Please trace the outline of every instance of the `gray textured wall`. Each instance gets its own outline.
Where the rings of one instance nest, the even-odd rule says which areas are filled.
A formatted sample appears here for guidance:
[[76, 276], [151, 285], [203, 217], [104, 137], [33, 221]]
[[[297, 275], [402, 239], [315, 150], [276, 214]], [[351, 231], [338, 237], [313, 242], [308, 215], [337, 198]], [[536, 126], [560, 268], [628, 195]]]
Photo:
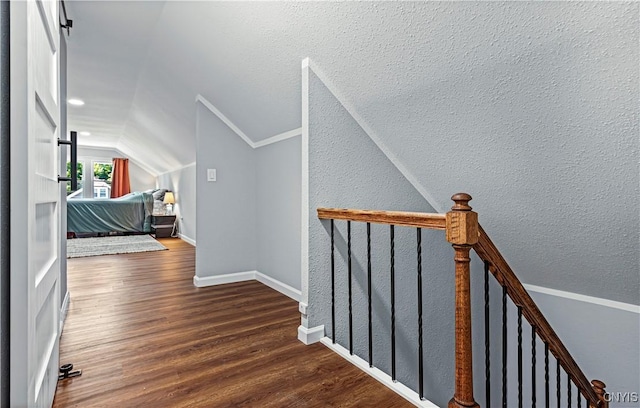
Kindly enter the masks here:
[[[310, 327], [324, 324], [327, 335], [331, 336], [330, 275], [330, 222], [317, 220], [316, 208], [324, 207], [378, 209], [433, 212], [433, 208], [426, 202], [376, 146], [312, 72], [310, 76], [309, 201], [309, 322]], [[437, 363], [425, 365], [425, 390], [430, 400], [444, 405], [451, 397], [453, 365], [453, 275], [451, 265], [453, 253], [442, 232], [423, 231], [425, 360]], [[417, 235], [415, 229], [397, 227], [395, 232], [397, 348], [397, 368], [398, 380], [417, 390], [417, 264], [416, 245]], [[372, 249], [374, 329], [374, 362], [377, 367], [390, 373], [390, 337], [389, 227], [372, 225]], [[352, 223], [354, 343], [355, 354], [367, 359], [367, 301], [366, 224]], [[348, 348], [347, 282], [347, 235], [345, 222], [336, 222], [336, 340]]]
[[[296, 289], [300, 290], [300, 221], [301, 199], [300, 188], [301, 178], [300, 137], [295, 137], [255, 149], [251, 147], [199, 102], [197, 108], [197, 133], [196, 196], [197, 241], [196, 274], [201, 277], [252, 270], [256, 270]], [[206, 178], [206, 168], [217, 168], [218, 182], [207, 183]]]
[[[310, 72], [309, 145], [309, 226], [309, 327], [324, 324], [327, 335], [331, 337], [329, 223], [317, 220], [315, 210], [320, 207], [388, 209], [434, 211], [389, 161], [318, 78]], [[606, 381], [609, 391], [636, 392], [640, 389], [638, 378], [639, 330], [638, 314], [610, 307], [534, 292], [533, 297], [589, 379], [597, 378]], [[444, 407], [453, 393], [453, 269], [452, 252], [442, 233], [423, 231], [423, 258], [425, 305], [425, 387], [427, 398]], [[396, 254], [397, 292], [400, 296], [398, 316], [398, 379], [416, 390], [417, 381], [415, 234], [413, 230], [396, 227]], [[374, 330], [374, 364], [385, 372], [390, 373], [390, 353], [388, 228], [373, 225], [372, 230]], [[367, 359], [366, 278], [366, 236], [363, 224], [352, 223], [355, 353]], [[474, 373], [476, 380], [476, 400], [484, 405], [484, 304], [482, 264], [475, 254], [472, 258], [472, 290]], [[337, 342], [348, 348], [347, 314], [346, 227], [345, 222], [336, 222]], [[501, 356], [501, 287], [490, 277], [491, 355], [492, 406], [500, 406]], [[507, 318], [508, 340], [508, 406], [517, 405], [517, 309], [509, 300]], [[531, 328], [523, 321], [523, 358], [525, 362], [523, 385], [525, 400], [531, 401]], [[537, 339], [537, 399], [544, 402], [544, 345]], [[551, 382], [555, 385], [555, 360], [551, 357]], [[566, 400], [566, 377], [561, 377], [563, 401]], [[594, 323], [603, 334], [594, 336]]]
[[[394, 70], [407, 63], [407, 58], [397, 58], [395, 65], [383, 66], [384, 56], [376, 62], [384, 67], [374, 87], [379, 97], [358, 105], [359, 111], [403, 164], [409, 168], [435, 200], [433, 205], [445, 209], [453, 191], [467, 191], [472, 195], [483, 224], [524, 282], [639, 305], [640, 301], [639, 251], [640, 231], [639, 135], [638, 66], [640, 61], [638, 12], [640, 5], [627, 2], [607, 3], [566, 2], [462, 3], [428, 3], [416, 6], [418, 15], [430, 17], [417, 19], [419, 37], [398, 39], [393, 50], [410, 51], [416, 64], [396, 86]], [[359, 92], [340, 75], [336, 80], [348, 96]], [[431, 60], [446, 61], [446, 69]]]
[[157, 177], [156, 184], [158, 188], [165, 188], [175, 192], [176, 203], [174, 209], [179, 221], [179, 233], [186, 238], [195, 240], [196, 236], [196, 166], [194, 164], [172, 172], [162, 174]]
[[[150, 5], [134, 29], [149, 35], [150, 50], [141, 54], [141, 33], [129, 37], [137, 39], [124, 55], [147, 56], [135, 74], [141, 80], [124, 90], [137, 89], [126, 134], [121, 140], [151, 164], [171, 168], [194, 161], [191, 131], [193, 94], [202, 93], [255, 141], [300, 126], [299, 59], [309, 56], [321, 66], [432, 197], [435, 208], [446, 209], [452, 191], [470, 191], [487, 229], [525, 282], [640, 305], [637, 244], [639, 240], [638, 123], [638, 2], [168, 2], [164, 5]], [[111, 34], [111, 21], [100, 24], [97, 11], [91, 20]], [[133, 13], [143, 8], [138, 2], [130, 2]], [[121, 68], [128, 74], [134, 65], [126, 64]], [[89, 4], [77, 3], [78, 12]], [[149, 136], [157, 140], [150, 149]], [[101, 62], [93, 57], [90, 67]], [[126, 39], [126, 29], [117, 33]]]
[[[135, 28], [149, 36], [149, 51], [136, 74], [140, 81], [124, 89], [137, 89], [125, 137], [120, 141], [151, 164], [171, 168], [194, 161], [191, 126], [193, 94], [200, 93], [208, 98], [255, 141], [300, 126], [299, 60], [308, 56], [318, 63], [433, 198], [431, 205], [444, 210], [453, 191], [466, 190], [475, 196], [475, 205], [491, 234], [525, 282], [640, 305], [637, 249], [639, 224], [638, 136], [638, 2], [502, 2], [168, 2], [164, 5], [150, 5]], [[140, 56], [140, 34], [125, 52]], [[91, 21], [103, 28], [95, 8]], [[132, 14], [143, 7], [133, 1]], [[158, 142], [150, 149], [149, 136]], [[77, 3], [78, 12], [89, 5]], [[121, 67], [128, 74], [133, 64]], [[184, 62], [198, 60], [197, 67]], [[117, 33], [126, 38], [126, 30]]]
[[255, 149], [256, 161], [257, 192], [257, 217], [258, 253], [257, 263], [259, 271], [275, 279], [300, 290], [301, 284], [300, 261], [300, 254], [301, 180], [300, 137], [294, 137], [286, 140]]
[[[200, 277], [255, 270], [257, 269], [256, 202], [255, 158], [253, 149], [242, 140], [217, 117], [201, 104], [196, 103], [196, 135], [197, 147], [196, 182], [196, 218], [198, 226], [196, 233], [197, 248], [196, 253], [196, 275]], [[208, 168], [217, 168], [217, 182], [207, 182], [206, 174]]]
[[[638, 274], [639, 211], [638, 124], [639, 3], [635, 2], [519, 2], [296, 2], [167, 4], [167, 25], [186, 20], [198, 13], [191, 28], [176, 24], [171, 33], [186, 41], [162, 41], [162, 58], [171, 46], [176, 65], [189, 67], [189, 80], [206, 86], [200, 90], [255, 141], [300, 125], [299, 59], [309, 56], [321, 67], [385, 143], [433, 197], [432, 206], [446, 210], [451, 193], [462, 190], [471, 193], [483, 223], [524, 282], [640, 305], [640, 280]], [[195, 54], [204, 61], [196, 70], [181, 61], [193, 60]], [[248, 60], [261, 62], [257, 70]]]

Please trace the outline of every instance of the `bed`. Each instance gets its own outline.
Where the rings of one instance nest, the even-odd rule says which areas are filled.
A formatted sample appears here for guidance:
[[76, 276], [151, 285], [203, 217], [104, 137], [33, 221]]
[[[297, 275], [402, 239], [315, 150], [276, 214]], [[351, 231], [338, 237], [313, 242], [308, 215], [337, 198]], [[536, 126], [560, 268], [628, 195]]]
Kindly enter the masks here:
[[112, 199], [71, 199], [67, 201], [67, 232], [77, 235], [84, 234], [131, 233], [151, 233], [151, 218], [154, 206], [154, 196], [146, 192], [134, 192], [121, 197]]

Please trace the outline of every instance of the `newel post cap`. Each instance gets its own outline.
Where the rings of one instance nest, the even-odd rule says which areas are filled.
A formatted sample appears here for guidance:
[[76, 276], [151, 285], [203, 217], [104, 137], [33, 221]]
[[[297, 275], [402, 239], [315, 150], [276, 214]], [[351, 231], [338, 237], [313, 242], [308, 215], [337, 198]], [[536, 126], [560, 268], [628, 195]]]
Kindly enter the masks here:
[[599, 380], [595, 379], [591, 381], [593, 388], [593, 389], [597, 396], [600, 401], [598, 405], [596, 406], [603, 408], [607, 408], [609, 407], [609, 403], [606, 398], [605, 393], [606, 395], [605, 387], [606, 387], [605, 383]]
[[446, 215], [446, 238], [449, 243], [456, 245], [473, 245], [478, 242], [478, 237], [479, 233], [477, 213], [473, 212], [471, 207], [468, 203], [472, 198], [469, 194], [463, 193], [457, 193], [451, 197], [455, 203], [451, 209]]
[[595, 379], [591, 381], [591, 383], [593, 386], [594, 390], [599, 396], [605, 394], [605, 390], [606, 384], [599, 380]]
[[472, 207], [468, 203], [473, 199], [469, 194], [465, 193], [456, 193], [451, 198], [455, 203], [450, 210], [455, 211], [471, 211]]

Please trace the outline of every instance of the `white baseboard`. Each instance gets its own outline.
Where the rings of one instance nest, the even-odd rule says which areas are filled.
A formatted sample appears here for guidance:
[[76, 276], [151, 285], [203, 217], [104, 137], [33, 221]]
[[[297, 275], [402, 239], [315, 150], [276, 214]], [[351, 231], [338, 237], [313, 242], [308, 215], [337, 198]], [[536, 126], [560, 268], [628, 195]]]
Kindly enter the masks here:
[[193, 280], [195, 287], [202, 287], [213, 286], [244, 281], [255, 280], [281, 293], [290, 298], [299, 302], [301, 298], [301, 292], [298, 290], [286, 284], [264, 274], [258, 271], [252, 270], [254, 271], [248, 271], [204, 277], [194, 276]]
[[416, 392], [399, 382], [394, 382], [389, 375], [375, 367], [371, 368], [367, 362], [361, 358], [355, 355], [351, 355], [347, 349], [337, 344], [333, 344], [331, 339], [327, 337], [323, 337], [320, 342], [333, 351], [362, 370], [405, 399], [417, 407], [432, 408], [440, 408], [429, 400], [421, 400]]
[[71, 292], [67, 291], [63, 300], [60, 313], [59, 332], [60, 333], [62, 333], [68, 312], [70, 301], [70, 293]]
[[298, 328], [298, 339], [307, 346], [322, 340], [321, 339], [325, 337], [324, 326], [322, 325], [311, 328], [307, 328], [301, 325]]
[[246, 271], [242, 272], [239, 272], [221, 275], [210, 276], [204, 277], [194, 276], [193, 280], [195, 287], [203, 287], [220, 285], [225, 284], [245, 281], [254, 280], [256, 271]]
[[178, 233], [178, 237], [184, 241], [192, 245], [192, 246], [196, 246], [196, 242], [195, 239], [193, 239], [184, 235], [180, 233]]
[[264, 284], [298, 302], [300, 302], [301, 296], [301, 291], [294, 288], [284, 283], [266, 275], [260, 272], [256, 271], [255, 274], [255, 279], [260, 282]]

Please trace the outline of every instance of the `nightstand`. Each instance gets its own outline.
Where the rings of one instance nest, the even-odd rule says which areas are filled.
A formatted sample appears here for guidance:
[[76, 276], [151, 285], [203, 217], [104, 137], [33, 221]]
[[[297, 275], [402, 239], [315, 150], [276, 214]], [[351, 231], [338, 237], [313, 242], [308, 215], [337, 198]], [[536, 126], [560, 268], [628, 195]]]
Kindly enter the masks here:
[[152, 216], [151, 227], [156, 238], [164, 238], [171, 237], [174, 227], [176, 220], [176, 215], [171, 215], [153, 214]]

